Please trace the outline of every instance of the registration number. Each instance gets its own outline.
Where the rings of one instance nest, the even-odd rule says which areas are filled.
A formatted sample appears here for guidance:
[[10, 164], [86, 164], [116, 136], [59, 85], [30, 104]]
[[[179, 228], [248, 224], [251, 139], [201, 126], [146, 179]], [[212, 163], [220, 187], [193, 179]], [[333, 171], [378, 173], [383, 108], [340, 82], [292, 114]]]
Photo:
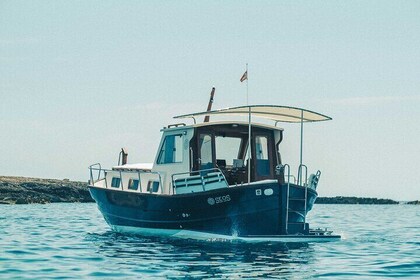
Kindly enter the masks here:
[[216, 204], [227, 202], [231, 201], [230, 195], [224, 195], [226, 196], [215, 197], [215, 200]]
[[231, 199], [230, 195], [224, 195], [226, 196], [213, 197], [215, 198], [211, 197], [210, 196], [207, 200], [207, 203], [211, 205], [223, 203], [231, 201]]

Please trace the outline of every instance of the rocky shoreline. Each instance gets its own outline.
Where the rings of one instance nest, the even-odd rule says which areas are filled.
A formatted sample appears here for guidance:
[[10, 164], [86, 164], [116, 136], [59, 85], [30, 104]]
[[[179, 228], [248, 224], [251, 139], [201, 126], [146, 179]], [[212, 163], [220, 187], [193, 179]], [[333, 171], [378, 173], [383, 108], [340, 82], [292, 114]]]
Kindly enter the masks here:
[[405, 204], [416, 205], [420, 205], [420, 200], [416, 200], [414, 201], [410, 201]]
[[[52, 179], [47, 179], [20, 177], [0, 176], [0, 204], [19, 204], [42, 203], [75, 202], [94, 202], [88, 190], [87, 183], [83, 182], [71, 181], [67, 179], [62, 180]], [[401, 204], [400, 202], [389, 199], [350, 197], [336, 196], [338, 197], [317, 197], [316, 204]], [[420, 205], [420, 200], [401, 203], [403, 204]]]
[[87, 183], [81, 182], [70, 181], [67, 179], [62, 180], [19, 177], [0, 176], [0, 204], [19, 204], [42, 203], [71, 202], [93, 202], [87, 187]]
[[400, 204], [400, 202], [389, 199], [368, 198], [358, 197], [349, 197], [338, 196], [334, 197], [318, 197], [315, 203], [318, 204]]

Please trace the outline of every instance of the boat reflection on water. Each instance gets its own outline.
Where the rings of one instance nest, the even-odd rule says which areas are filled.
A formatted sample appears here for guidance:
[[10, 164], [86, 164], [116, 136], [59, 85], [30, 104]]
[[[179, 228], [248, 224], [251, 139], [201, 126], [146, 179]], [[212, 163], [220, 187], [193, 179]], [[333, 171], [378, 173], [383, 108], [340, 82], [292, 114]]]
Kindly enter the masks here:
[[[232, 241], [218, 242], [199, 241], [191, 239], [187, 240], [172, 238], [146, 238], [134, 235], [121, 234], [109, 231], [103, 234], [89, 234], [87, 239], [96, 245], [98, 253], [102, 254], [107, 258], [116, 258], [120, 266], [137, 264], [136, 271], [145, 275], [164, 277], [185, 277], [189, 278], [202, 277], [224, 277], [243, 278], [283, 276], [293, 275], [294, 271], [307, 263], [315, 261], [313, 245], [306, 243], [281, 243], [277, 242], [249, 243]], [[301, 270], [299, 276], [305, 275]]]

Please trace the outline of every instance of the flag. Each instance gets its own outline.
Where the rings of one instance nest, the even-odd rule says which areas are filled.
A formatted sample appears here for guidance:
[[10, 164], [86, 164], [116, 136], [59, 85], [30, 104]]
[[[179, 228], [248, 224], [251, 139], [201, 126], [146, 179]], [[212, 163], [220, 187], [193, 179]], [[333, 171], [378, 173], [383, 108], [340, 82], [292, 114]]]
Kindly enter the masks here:
[[248, 79], [247, 75], [247, 71], [246, 70], [240, 79], [240, 82], [242, 82]]

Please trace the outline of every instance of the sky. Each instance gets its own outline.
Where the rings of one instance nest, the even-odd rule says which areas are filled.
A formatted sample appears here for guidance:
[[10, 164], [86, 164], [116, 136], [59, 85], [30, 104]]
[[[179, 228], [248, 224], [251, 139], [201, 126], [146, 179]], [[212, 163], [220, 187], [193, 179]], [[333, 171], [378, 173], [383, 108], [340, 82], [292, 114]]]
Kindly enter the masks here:
[[[0, 0], [0, 175], [51, 178], [88, 181], [88, 165], [99, 162], [105, 167], [116, 165], [121, 146], [129, 150], [129, 162], [153, 162], [160, 139], [160, 128], [179, 121], [172, 116], [205, 110], [212, 86], [216, 87], [214, 109], [246, 104], [246, 85], [239, 80], [249, 63], [249, 103], [284, 105], [306, 108], [333, 117], [332, 121], [305, 125], [303, 159], [310, 172], [320, 169], [322, 173], [318, 191], [320, 196], [359, 196], [411, 200], [420, 199], [419, 175], [420, 137], [420, 1], [14, 1]], [[292, 164], [292, 173], [296, 173], [299, 156], [299, 125], [284, 125], [283, 161]]]

